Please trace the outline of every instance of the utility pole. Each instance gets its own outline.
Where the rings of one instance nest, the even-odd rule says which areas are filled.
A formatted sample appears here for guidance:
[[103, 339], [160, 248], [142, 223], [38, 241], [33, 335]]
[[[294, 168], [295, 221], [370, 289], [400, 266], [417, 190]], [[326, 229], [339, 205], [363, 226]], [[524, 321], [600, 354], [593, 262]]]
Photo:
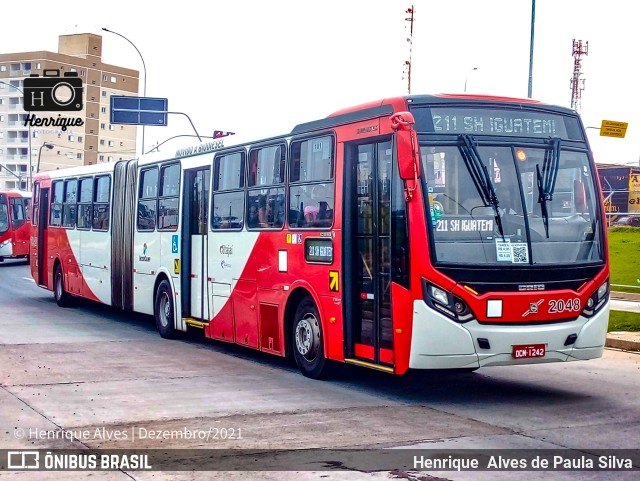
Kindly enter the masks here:
[[577, 111], [579, 111], [581, 107], [581, 94], [585, 86], [585, 79], [580, 78], [582, 74], [581, 69], [581, 59], [582, 55], [588, 55], [588, 41], [583, 44], [582, 40], [577, 40], [573, 40], [572, 54], [574, 58], [574, 64], [573, 75], [570, 80], [571, 96], [571, 108]]
[[405, 13], [411, 15], [404, 19], [410, 22], [410, 29], [409, 38], [406, 39], [409, 44], [409, 59], [404, 63], [404, 67], [407, 77], [408, 86], [407, 89], [407, 93], [410, 94], [411, 92], [411, 73], [412, 51], [412, 39], [413, 33], [414, 13], [414, 9], [413, 5], [407, 9]]
[[528, 98], [532, 97], [533, 70], [534, 39], [535, 23], [535, 0], [532, 0], [531, 26], [530, 41], [530, 48], [529, 67], [528, 90]]

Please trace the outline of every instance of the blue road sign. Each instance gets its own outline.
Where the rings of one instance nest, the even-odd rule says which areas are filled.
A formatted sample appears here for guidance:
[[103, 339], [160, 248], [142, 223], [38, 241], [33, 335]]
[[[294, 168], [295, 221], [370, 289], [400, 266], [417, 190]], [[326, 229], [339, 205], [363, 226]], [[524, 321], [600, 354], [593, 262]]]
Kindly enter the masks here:
[[162, 98], [139, 97], [127, 96], [112, 96], [110, 98], [110, 123], [115, 124], [143, 125], [166, 126], [168, 118], [168, 98]]

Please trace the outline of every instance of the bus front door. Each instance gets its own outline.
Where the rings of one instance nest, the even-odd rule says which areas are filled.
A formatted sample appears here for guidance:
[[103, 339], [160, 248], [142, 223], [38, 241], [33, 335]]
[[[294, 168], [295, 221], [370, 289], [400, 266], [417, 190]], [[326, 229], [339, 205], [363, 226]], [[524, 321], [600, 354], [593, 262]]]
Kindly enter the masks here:
[[184, 192], [182, 232], [182, 248], [181, 252], [182, 266], [181, 270], [182, 312], [183, 318], [191, 318], [209, 321], [209, 311], [207, 290], [207, 244], [210, 167], [186, 170], [184, 177]]
[[392, 141], [380, 142], [347, 146], [345, 153], [345, 164], [353, 166], [348, 175], [347, 198], [356, 198], [351, 208], [345, 215], [345, 237], [354, 241], [345, 243], [346, 275], [353, 280], [345, 293], [347, 301], [347, 357], [389, 368], [394, 364], [391, 299], [391, 272], [390, 267], [391, 237], [390, 192], [392, 172]]
[[48, 278], [47, 253], [48, 246], [47, 233], [49, 217], [49, 188], [42, 188], [40, 192], [38, 209], [37, 230], [37, 255], [38, 285], [43, 286], [48, 286], [47, 282]]

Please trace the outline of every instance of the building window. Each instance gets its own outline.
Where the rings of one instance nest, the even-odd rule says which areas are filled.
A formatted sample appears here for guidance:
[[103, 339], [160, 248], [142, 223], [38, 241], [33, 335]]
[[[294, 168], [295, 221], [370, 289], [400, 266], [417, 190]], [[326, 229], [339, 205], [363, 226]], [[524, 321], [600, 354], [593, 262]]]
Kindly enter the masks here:
[[106, 107], [101, 107], [101, 113], [106, 113]]
[[82, 153], [77, 153], [76, 157], [78, 158], [76, 159], [82, 159]]
[[114, 145], [114, 141], [110, 140], [108, 142], [108, 146], [111, 147], [115, 146]]
[[100, 126], [101, 130], [104, 130], [106, 128], [106, 124], [105, 123], [101, 123]]
[[114, 130], [114, 126], [110, 124], [109, 126], [109, 130], [112, 131]]
[[110, 80], [112, 83], [116, 83], [117, 81], [117, 80], [115, 76], [111, 76]]
[[107, 75], [103, 75], [103, 81], [107, 81], [108, 80], [108, 76]]
[[6, 69], [6, 65], [1, 65], [0, 68], [0, 72], [6, 72], [7, 68]]
[[38, 70], [42, 69], [41, 68], [41, 64], [40, 63], [36, 63], [36, 67], [34, 67]]
[[68, 141], [70, 142], [74, 142], [74, 138], [73, 135], [69, 135], [68, 137]]
[[102, 96], [102, 97], [106, 97], [107, 96], [107, 92], [104, 90], [101, 92]]
[[105, 143], [104, 139], [100, 139], [100, 145], [104, 145]]

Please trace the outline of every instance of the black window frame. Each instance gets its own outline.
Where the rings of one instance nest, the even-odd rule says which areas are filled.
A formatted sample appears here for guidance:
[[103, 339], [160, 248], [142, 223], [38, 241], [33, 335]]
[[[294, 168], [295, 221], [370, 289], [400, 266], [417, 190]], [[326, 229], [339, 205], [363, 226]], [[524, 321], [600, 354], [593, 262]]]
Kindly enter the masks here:
[[[245, 213], [247, 230], [253, 231], [268, 230], [281, 230], [285, 227], [286, 221], [287, 192], [286, 185], [286, 170], [289, 157], [286, 142], [280, 141], [254, 146], [249, 150], [247, 166], [247, 189], [245, 203], [246, 208]], [[278, 177], [272, 175], [270, 183], [257, 183], [257, 173], [259, 152], [266, 149], [275, 148], [279, 148], [280, 159], [272, 165], [275, 173], [277, 167]], [[260, 209], [264, 209], [264, 223], [260, 219]], [[270, 221], [268, 212], [275, 212], [275, 217]]]
[[[61, 227], [68, 229], [75, 229], [77, 218], [77, 205], [78, 183], [78, 178], [64, 178], [64, 189], [62, 207], [62, 212]], [[71, 202], [68, 199], [68, 189], [70, 184], [75, 183], [75, 200]], [[72, 219], [67, 219], [68, 215], [72, 216]], [[70, 214], [66, 213], [70, 211]]]
[[[213, 159], [211, 201], [211, 208], [209, 225], [211, 229], [215, 231], [232, 231], [237, 232], [242, 230], [246, 224], [246, 216], [245, 212], [246, 204], [245, 200], [246, 182], [246, 176], [247, 154], [245, 149], [218, 153]], [[235, 225], [229, 221], [225, 223], [224, 222], [216, 223], [215, 206], [216, 197], [221, 198], [236, 196], [242, 197], [242, 207], [240, 211], [242, 219]], [[227, 187], [220, 188], [219, 184], [221, 164], [219, 159], [240, 154], [240, 175], [238, 179], [239, 186]]]
[[[173, 232], [178, 231], [180, 215], [180, 192], [182, 171], [180, 162], [169, 162], [161, 165], [159, 171], [159, 186], [157, 199], [157, 218], [155, 226], [158, 232]], [[168, 201], [175, 202], [177, 211], [175, 224], [168, 226], [160, 227], [161, 223], [161, 218], [169, 217], [171, 216], [161, 216], [163, 205], [163, 203]], [[169, 169], [177, 166], [178, 170], [177, 186], [174, 185], [171, 194], [165, 194], [165, 183], [166, 179], [164, 173]]]
[[[155, 231], [157, 227], [158, 205], [158, 198], [159, 190], [158, 185], [160, 173], [158, 165], [141, 168], [139, 177], [138, 194], [138, 205], [136, 217], [136, 228], [138, 232], [151, 232]], [[156, 176], [156, 184], [155, 195], [151, 195], [143, 193], [145, 177], [147, 173], [155, 170]], [[140, 227], [141, 213], [143, 204], [146, 210], [148, 204], [153, 203], [155, 208], [152, 216], [146, 216], [151, 221], [153, 221], [153, 227]]]
[[[321, 134], [309, 135], [292, 139], [289, 146], [289, 156], [287, 164], [287, 170], [288, 174], [286, 186], [287, 204], [287, 225], [289, 229], [297, 231], [322, 230], [332, 230], [335, 221], [336, 201], [335, 189], [336, 183], [336, 136], [334, 132], [324, 132]], [[300, 180], [301, 160], [301, 147], [303, 143], [329, 138], [331, 150], [330, 155], [330, 178], [317, 178]], [[316, 216], [327, 216], [322, 219], [318, 218], [313, 225], [309, 224], [305, 218], [305, 209], [310, 206], [303, 203], [301, 212], [298, 204], [291, 206], [292, 199], [296, 198], [299, 202], [299, 194], [293, 195], [292, 190], [297, 187], [304, 188], [305, 194], [310, 199], [313, 195], [313, 189], [318, 188], [325, 191], [328, 187], [332, 190], [333, 205], [329, 207], [326, 202], [324, 214], [318, 206]], [[291, 179], [296, 171], [299, 175], [295, 181]], [[295, 161], [299, 164], [294, 166]]]
[[[88, 231], [92, 229], [93, 225], [93, 204], [95, 184], [95, 180], [93, 176], [87, 176], [78, 178], [78, 188], [79, 196], [78, 194], [76, 228], [79, 230]], [[91, 189], [88, 201], [83, 200], [83, 195], [82, 184], [86, 181], [88, 181]], [[84, 211], [88, 208], [89, 215], [87, 216]], [[88, 221], [88, 226], [85, 226], [85, 221]], [[82, 226], [81, 223], [81, 218], [82, 220]]]
[[[112, 179], [110, 174], [105, 174], [103, 175], [96, 175], [94, 178], [92, 201], [93, 208], [92, 227], [92, 231], [108, 232], [110, 228], [110, 208], [112, 196]], [[108, 179], [108, 184], [107, 201], [97, 200], [97, 196], [100, 191], [97, 187], [101, 179], [105, 178]], [[97, 222], [100, 220], [107, 223], [106, 227], [98, 226]], [[99, 218], [100, 214], [104, 214], [106, 210], [106, 216], [103, 216], [102, 219]], [[101, 208], [105, 208], [107, 208], [101, 212]]]
[[[58, 228], [62, 226], [62, 208], [64, 196], [64, 179], [59, 179], [52, 182], [51, 187], [50, 205], [49, 220], [49, 226]], [[59, 214], [58, 222], [54, 222], [54, 213], [57, 207]], [[58, 185], [60, 186], [60, 198], [57, 197], [56, 192]]]

